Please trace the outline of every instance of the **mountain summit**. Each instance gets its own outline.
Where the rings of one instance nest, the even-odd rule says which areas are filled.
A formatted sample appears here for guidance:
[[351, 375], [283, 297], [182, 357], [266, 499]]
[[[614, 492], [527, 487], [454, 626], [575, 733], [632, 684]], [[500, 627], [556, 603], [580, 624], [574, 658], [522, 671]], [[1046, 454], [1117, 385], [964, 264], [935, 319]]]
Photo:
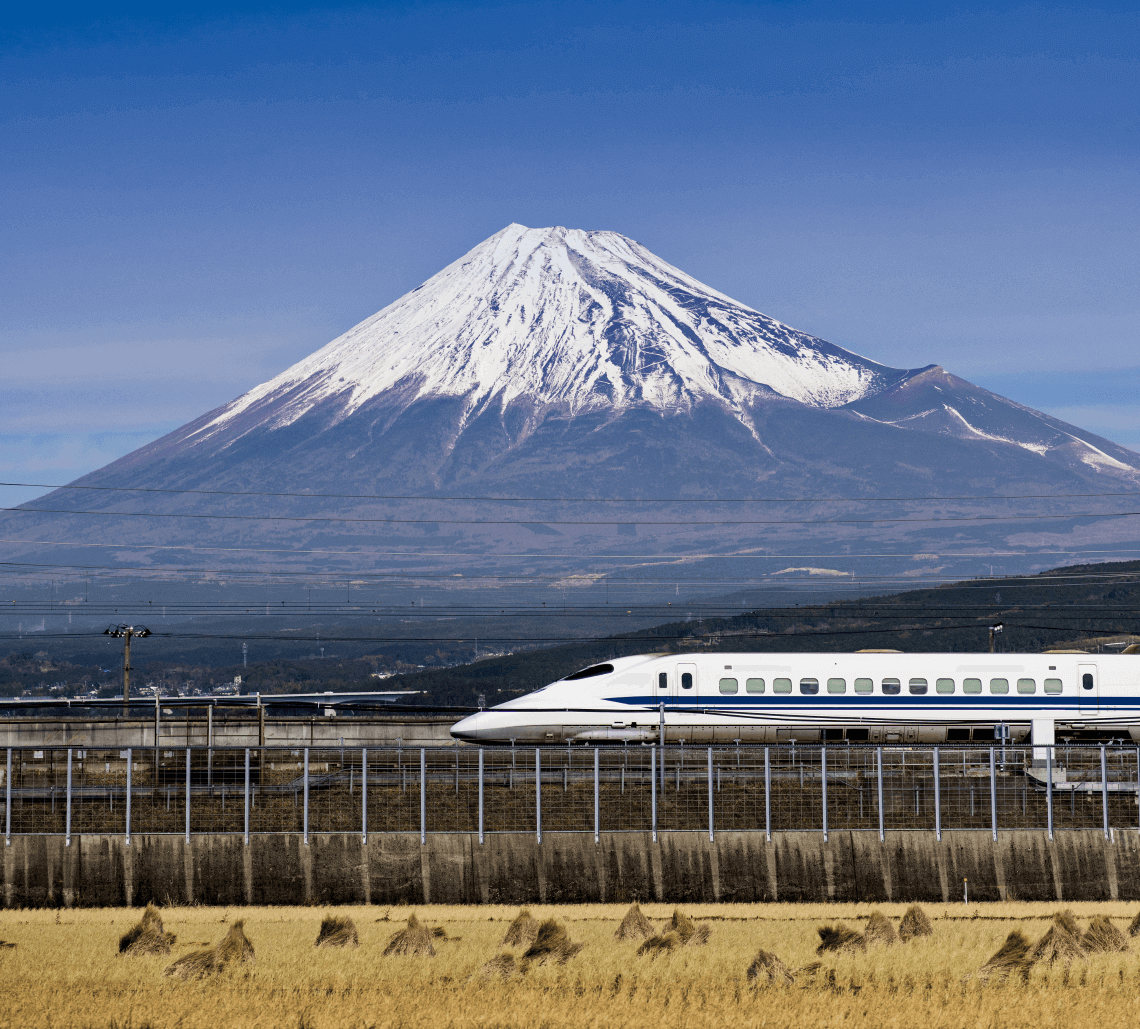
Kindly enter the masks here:
[[906, 378], [909, 373], [887, 368], [769, 318], [703, 284], [654, 255], [642, 245], [615, 232], [526, 227], [512, 223], [418, 287], [302, 361], [235, 401], [199, 430], [198, 438], [207, 438], [234, 421], [280, 428], [330, 400], [337, 406], [336, 421], [349, 416], [373, 399], [386, 393], [409, 404], [427, 397], [462, 397], [465, 420], [493, 407], [505, 409], [516, 402], [578, 414], [642, 406], [667, 412], [686, 411], [705, 399], [721, 403], [748, 425], [747, 408], [759, 398], [784, 397], [812, 407], [833, 408], [876, 394]]

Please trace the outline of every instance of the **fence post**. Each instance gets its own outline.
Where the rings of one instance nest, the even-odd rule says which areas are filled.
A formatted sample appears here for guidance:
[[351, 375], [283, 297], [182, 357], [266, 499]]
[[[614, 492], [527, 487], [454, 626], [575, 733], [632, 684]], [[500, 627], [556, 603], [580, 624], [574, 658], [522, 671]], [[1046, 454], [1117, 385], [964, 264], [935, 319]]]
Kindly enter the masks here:
[[1047, 819], [1048, 837], [1051, 842], [1054, 838], [1053, 793], [1052, 771], [1053, 767], [1053, 746], [1046, 746], [1047, 798]]
[[65, 824], [65, 846], [70, 846], [71, 838], [72, 804], [72, 760], [73, 750], [69, 747], [67, 751], [66, 807]]
[[767, 746], [764, 749], [765, 793], [765, 821], [766, 841], [771, 843], [771, 788], [770, 765], [770, 752]]
[[133, 759], [132, 756], [132, 749], [128, 748], [126, 752], [127, 756], [126, 802], [125, 809], [125, 843], [129, 848], [131, 837], [131, 816], [132, 772]]
[[996, 788], [996, 765], [995, 748], [991, 746], [990, 751], [990, 781], [992, 836], [993, 841], [997, 843], [998, 833], [997, 799]]
[[7, 765], [5, 797], [5, 811], [6, 815], [5, 820], [5, 845], [10, 847], [11, 829], [11, 791], [12, 769], [12, 747], [7, 747]]
[[186, 747], [185, 800], [185, 833], [186, 843], [190, 844], [191, 826], [191, 766], [192, 752], [190, 747]]
[[657, 770], [656, 749], [656, 745], [651, 745], [651, 821], [652, 841], [657, 842], [657, 782], [656, 778]]
[[420, 750], [420, 825], [421, 845], [426, 845], [426, 749], [421, 747]]
[[307, 846], [309, 843], [309, 748], [305, 747], [303, 751], [303, 844]]
[[[1105, 840], [1112, 839], [1108, 831], [1108, 763], [1105, 759], [1105, 743], [1100, 743], [1100, 804], [1105, 813]], [[69, 762], [71, 759], [71, 751], [67, 751]]]
[[711, 746], [708, 749], [707, 774], [708, 784], [708, 820], [709, 836], [710, 842], [714, 842], [714, 797], [713, 774], [713, 750]]
[[878, 817], [880, 842], [885, 842], [885, 827], [883, 803], [883, 757], [882, 746], [877, 746], [877, 779]]
[[536, 796], [536, 827], [537, 843], [541, 845], [542, 839], [542, 822], [541, 799], [541, 750], [536, 747], [535, 752], [535, 774]]
[[366, 747], [362, 749], [362, 774], [361, 778], [362, 794], [362, 843], [367, 845], [368, 839], [368, 752]]
[[595, 743], [594, 750], [594, 835], [596, 844], [600, 842], [600, 765], [599, 748]]
[[940, 810], [940, 772], [939, 749], [936, 745], [933, 751], [934, 806], [935, 804], [935, 822], [936, 840], [940, 842], [942, 838], [941, 811]]
[[821, 748], [822, 817], [823, 842], [827, 843], [828, 839], [827, 785], [826, 743], [822, 743]]
[[250, 748], [245, 748], [244, 763], [244, 845], [249, 846], [250, 806]]
[[[1137, 767], [1137, 791], [1136, 795], [1138, 811], [1138, 815], [1140, 815], [1140, 747], [1135, 748], [1135, 755]], [[9, 752], [9, 763], [10, 761], [10, 750]]]
[[480, 845], [484, 845], [484, 748], [480, 746], [478, 758], [478, 836]]

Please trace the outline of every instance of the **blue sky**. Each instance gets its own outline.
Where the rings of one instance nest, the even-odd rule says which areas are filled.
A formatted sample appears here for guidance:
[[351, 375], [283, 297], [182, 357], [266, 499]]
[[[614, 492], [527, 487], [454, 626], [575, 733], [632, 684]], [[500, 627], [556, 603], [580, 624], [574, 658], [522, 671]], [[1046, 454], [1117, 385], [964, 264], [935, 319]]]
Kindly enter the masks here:
[[[5, 15], [0, 31], [0, 360], [0, 479], [52, 483], [71, 479], [244, 392], [379, 309], [509, 222], [620, 230], [705, 282], [766, 313], [892, 366], [939, 363], [965, 378], [1140, 449], [1140, 170], [1140, 10], [1133, 4], [750, 3], [613, 3], [391, 4], [330, 8], [278, 6], [83, 5]], [[41, 490], [0, 489], [0, 500], [23, 501]]]

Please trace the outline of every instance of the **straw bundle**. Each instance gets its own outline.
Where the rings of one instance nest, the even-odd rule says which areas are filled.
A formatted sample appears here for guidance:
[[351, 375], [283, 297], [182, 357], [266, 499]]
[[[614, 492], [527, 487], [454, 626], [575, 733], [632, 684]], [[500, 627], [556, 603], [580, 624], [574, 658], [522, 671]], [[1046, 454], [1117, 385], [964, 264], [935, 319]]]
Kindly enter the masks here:
[[527, 908], [521, 908], [519, 913], [509, 926], [500, 946], [529, 947], [535, 940], [538, 934], [538, 923], [532, 916]]
[[921, 907], [912, 904], [906, 911], [900, 923], [898, 934], [900, 941], [904, 943], [921, 936], [928, 936], [933, 935], [933, 927], [928, 917]]
[[413, 912], [408, 918], [405, 928], [392, 935], [384, 951], [382, 956], [435, 956], [432, 931], [420, 924]]
[[655, 935], [656, 931], [650, 921], [641, 911], [638, 903], [634, 902], [629, 908], [615, 934], [615, 938], [619, 940], [643, 940]]
[[1054, 923], [1062, 928], [1067, 932], [1075, 939], [1079, 941], [1082, 935], [1082, 933], [1076, 918], [1070, 908], [1054, 913], [1053, 918]]
[[706, 923], [695, 923], [685, 914], [675, 909], [666, 932], [672, 931], [677, 934], [683, 946], [707, 944], [712, 932]]
[[357, 930], [352, 919], [346, 916], [335, 916], [327, 915], [322, 920], [318, 936], [313, 947], [334, 947], [357, 946], [359, 942]]
[[994, 984], [1003, 983], [1015, 976], [1019, 977], [1023, 982], [1027, 981], [1033, 962], [1030, 952], [1031, 946], [1030, 941], [1019, 931], [1015, 930], [1010, 932], [1002, 946], [990, 959], [975, 972], [964, 977], [963, 982], [973, 980], [986, 984]]
[[1085, 949], [1091, 953], [1101, 953], [1124, 952], [1128, 951], [1130, 947], [1128, 938], [1110, 920], [1107, 916], [1099, 915], [1092, 920], [1081, 942]]
[[795, 982], [791, 972], [779, 958], [767, 951], [760, 950], [747, 969], [747, 979], [759, 986], [780, 985], [791, 985]]
[[479, 977], [483, 979], [498, 979], [507, 980], [517, 975], [525, 974], [525, 967], [517, 963], [513, 955], [509, 952], [504, 952], [484, 964], [480, 969]]
[[1128, 935], [1131, 937], [1135, 937], [1140, 934], [1140, 913], [1139, 911], [1128, 927]]
[[164, 932], [163, 922], [160, 913], [152, 904], [148, 904], [139, 922], [121, 937], [119, 944], [119, 954], [128, 956], [151, 955], [165, 955], [170, 953], [172, 944], [177, 940], [175, 934]]
[[1074, 960], [1085, 960], [1087, 954], [1079, 939], [1070, 932], [1062, 922], [1056, 921], [1054, 923], [1033, 948], [1030, 956], [1034, 962], [1040, 962], [1050, 967], [1056, 963], [1062, 964], [1067, 970]]
[[682, 940], [676, 931], [669, 930], [644, 940], [637, 950], [637, 956], [647, 955], [652, 958], [664, 953], [667, 953], [682, 945]]
[[861, 950], [866, 950], [866, 940], [863, 934], [857, 933], [841, 922], [833, 926], [822, 926], [817, 929], [821, 942], [816, 951], [817, 955], [828, 951]]
[[556, 961], [560, 964], [564, 964], [573, 957], [583, 948], [583, 944], [572, 942], [563, 926], [551, 917], [540, 924], [537, 935], [533, 943], [523, 955], [523, 962], [541, 965], [551, 961]]
[[864, 932], [864, 938], [867, 945], [894, 945], [898, 940], [898, 936], [892, 922], [880, 911], [876, 910], [870, 915], [867, 926]]
[[255, 961], [254, 948], [243, 932], [244, 920], [236, 921], [227, 934], [215, 948], [197, 951], [180, 958], [164, 971], [164, 975], [184, 979], [192, 979], [221, 972], [232, 963], [246, 963]]

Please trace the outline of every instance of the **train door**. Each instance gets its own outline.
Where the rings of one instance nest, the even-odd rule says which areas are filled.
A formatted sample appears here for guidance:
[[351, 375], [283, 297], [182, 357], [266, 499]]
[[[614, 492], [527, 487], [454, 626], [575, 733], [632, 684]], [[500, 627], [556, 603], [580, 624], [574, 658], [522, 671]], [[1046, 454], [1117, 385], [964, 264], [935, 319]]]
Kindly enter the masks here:
[[1080, 713], [1096, 714], [1099, 710], [1099, 678], [1096, 664], [1079, 664], [1077, 669], [1078, 675], [1078, 701]]
[[690, 663], [682, 663], [677, 665], [675, 680], [671, 685], [671, 693], [675, 701], [683, 705], [695, 703], [699, 694], [698, 672], [696, 664]]

